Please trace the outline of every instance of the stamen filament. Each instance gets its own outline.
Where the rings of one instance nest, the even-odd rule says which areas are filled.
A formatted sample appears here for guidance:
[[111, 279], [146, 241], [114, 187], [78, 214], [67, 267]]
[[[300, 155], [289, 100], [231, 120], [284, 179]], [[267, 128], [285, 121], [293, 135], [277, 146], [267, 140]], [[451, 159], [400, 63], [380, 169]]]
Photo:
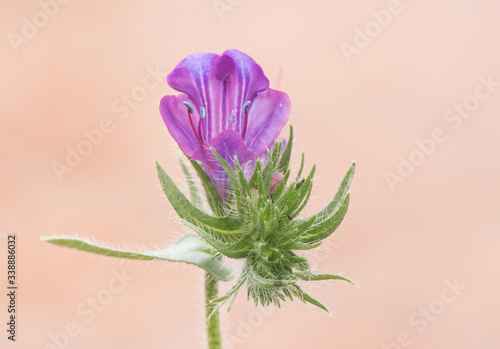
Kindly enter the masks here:
[[242, 111], [244, 115], [245, 121], [244, 119], [244, 124], [242, 132], [242, 138], [244, 141], [247, 130], [248, 118], [248, 107], [250, 106], [251, 102], [252, 101], [246, 101], [242, 107]]
[[[191, 115], [194, 111], [194, 109], [192, 105], [189, 102], [185, 101], [183, 103], [187, 108], [188, 116], [192, 130], [200, 146], [200, 148], [203, 148], [203, 144], [201, 136], [201, 132], [197, 131], [194, 125]], [[201, 122], [201, 118], [198, 127], [198, 129], [201, 130], [200, 124]]]

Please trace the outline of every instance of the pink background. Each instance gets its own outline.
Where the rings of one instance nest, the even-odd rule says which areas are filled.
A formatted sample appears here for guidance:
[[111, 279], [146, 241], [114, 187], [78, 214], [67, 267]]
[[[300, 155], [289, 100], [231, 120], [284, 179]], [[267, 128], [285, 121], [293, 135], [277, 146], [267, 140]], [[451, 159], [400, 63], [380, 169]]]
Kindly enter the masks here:
[[[272, 84], [289, 94], [293, 105], [291, 119], [297, 134], [293, 162], [298, 165], [301, 149], [306, 150], [307, 168], [319, 163], [309, 214], [328, 202], [353, 158], [359, 166], [352, 186], [351, 207], [343, 224], [314, 257], [316, 272], [344, 272], [359, 283], [361, 291], [338, 282], [307, 284], [303, 288], [324, 302], [334, 313], [334, 317], [296, 300], [279, 310], [255, 313], [242, 292], [231, 312], [222, 316], [225, 338], [233, 340], [225, 348], [499, 348], [498, 316], [500, 309], [498, 202], [500, 170], [500, 86], [481, 87], [480, 77], [500, 82], [500, 9], [497, 1], [365, 1], [359, 2], [307, 1], [220, 0], [227, 10], [219, 15], [212, 1], [73, 1], [48, 9], [52, 16], [40, 14], [42, 1], [2, 2], [0, 13], [1, 54], [0, 151], [0, 294], [5, 294], [7, 234], [18, 234], [18, 335], [16, 344], [6, 340], [5, 324], [1, 326], [1, 348], [203, 348], [202, 271], [192, 266], [115, 260], [52, 246], [40, 241], [41, 236], [59, 234], [88, 236], [120, 246], [143, 247], [167, 246], [185, 231], [162, 193], [155, 174], [154, 161], [159, 159], [178, 182], [182, 181], [177, 148], [158, 114], [160, 97], [171, 92], [163, 77], [184, 57], [195, 52], [221, 52], [229, 48], [241, 49], [260, 63]], [[53, 169], [54, 162], [64, 163], [68, 147], [75, 149], [85, 138], [82, 131], [94, 129], [109, 118], [112, 130], [60, 182]], [[434, 132], [444, 133], [424, 157], [415, 142], [430, 138]], [[16, 46], [10, 41], [23, 35], [24, 18], [41, 26]], [[146, 91], [134, 107], [124, 109], [120, 95]], [[472, 112], [464, 119], [446, 110], [467, 102]], [[148, 79], [150, 91], [141, 87], [151, 68], [162, 70], [161, 80]], [[115, 273], [125, 273], [133, 278], [116, 293]], [[93, 314], [86, 302], [97, 296], [106, 304]], [[7, 322], [7, 297], [0, 296], [0, 323]], [[397, 173], [402, 158], [419, 165], [413, 169]], [[389, 172], [402, 177], [391, 188], [386, 178]], [[357, 44], [356, 53], [344, 55], [341, 48]], [[462, 284], [466, 289], [450, 290], [446, 282]], [[73, 336], [66, 340], [63, 333], [68, 325]], [[427, 319], [418, 312], [429, 310]]]

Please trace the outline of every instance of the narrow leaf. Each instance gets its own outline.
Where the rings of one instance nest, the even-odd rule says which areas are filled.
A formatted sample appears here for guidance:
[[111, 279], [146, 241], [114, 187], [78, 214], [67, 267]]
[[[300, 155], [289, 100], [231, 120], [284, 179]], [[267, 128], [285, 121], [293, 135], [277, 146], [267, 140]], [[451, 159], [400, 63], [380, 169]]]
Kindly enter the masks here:
[[301, 162], [299, 170], [296, 178], [295, 180], [297, 183], [300, 178], [301, 177], [305, 162], [305, 155], [303, 151], [302, 150], [301, 158]]
[[315, 243], [307, 243], [293, 242], [288, 245], [288, 249], [289, 248], [292, 250], [309, 250], [317, 247], [321, 245], [322, 243], [322, 241]]
[[324, 310], [328, 313], [330, 313], [327, 307], [326, 306], [303, 291], [302, 291], [298, 285], [294, 285], [294, 287], [292, 290], [292, 292], [305, 302], [308, 302], [319, 307], [320, 308]]
[[288, 141], [279, 161], [277, 171], [279, 172], [283, 172], [283, 173], [288, 169], [291, 155], [294, 138], [292, 125], [290, 123], [290, 128], [289, 137]]
[[297, 276], [303, 280], [307, 281], [311, 281], [332, 280], [341, 280], [349, 282], [355, 285], [356, 285], [356, 283], [350, 279], [346, 277], [340, 275], [328, 274], [320, 274], [314, 275], [309, 272], [311, 271], [295, 271], [292, 273]]
[[138, 252], [121, 250], [101, 245], [77, 238], [63, 237], [51, 237], [43, 239], [47, 242], [55, 245], [92, 253], [105, 256], [125, 259], [142, 260], [148, 261], [157, 260], [164, 260], [176, 262], [183, 262], [196, 265], [202, 268], [218, 279], [226, 281], [230, 280], [232, 276], [232, 268], [211, 254], [206, 251], [208, 247], [202, 240], [190, 234], [187, 234], [182, 237], [173, 245], [168, 248], [160, 250], [143, 252]]
[[161, 166], [157, 162], [156, 164], [157, 173], [162, 188], [173, 207], [181, 219], [198, 226], [202, 226], [209, 230], [212, 230], [224, 234], [239, 234], [240, 230], [238, 229], [241, 224], [235, 219], [229, 216], [223, 217], [216, 217], [208, 215], [191, 204], [190, 202], [179, 189]]
[[178, 158], [185, 176], [190, 194], [190, 198], [192, 203], [197, 207], [201, 207], [201, 201], [196, 184], [191, 174], [186, 165], [185, 161], [181, 158]]
[[222, 158], [217, 152], [214, 148], [210, 148], [211, 152], [213, 153], [217, 160], [223, 168], [230, 180], [233, 188], [239, 190], [240, 186], [239, 178], [236, 172], [227, 162], [227, 161]]
[[261, 164], [260, 160], [257, 160], [255, 164], [254, 171], [250, 180], [249, 183], [250, 188], [255, 189], [257, 189], [258, 185], [257, 180], [259, 175], [260, 177], [261, 173]]
[[252, 246], [249, 242], [250, 238], [248, 235], [235, 242], [224, 242], [216, 238], [216, 234], [206, 229], [190, 223], [190, 222], [185, 221], [184, 224], [200, 235], [207, 243], [215, 248], [219, 252], [227, 257], [237, 259], [246, 257], [248, 253]]
[[317, 214], [319, 218], [329, 216], [336, 211], [343, 202], [345, 197], [346, 196], [353, 178], [355, 171], [355, 163], [353, 163], [345, 175], [340, 185], [336, 194], [330, 203], [322, 210]]
[[311, 229], [307, 230], [300, 238], [300, 241], [306, 243], [312, 243], [320, 241], [329, 236], [340, 224], [345, 216], [348, 208], [350, 195], [348, 192], [342, 204], [334, 214], [326, 219], [319, 221], [313, 225]]
[[213, 213], [217, 216], [223, 216], [223, 203], [213, 183], [208, 176], [201, 166], [194, 160], [190, 160], [191, 163], [197, 174], [200, 179], [206, 194], [208, 203]]

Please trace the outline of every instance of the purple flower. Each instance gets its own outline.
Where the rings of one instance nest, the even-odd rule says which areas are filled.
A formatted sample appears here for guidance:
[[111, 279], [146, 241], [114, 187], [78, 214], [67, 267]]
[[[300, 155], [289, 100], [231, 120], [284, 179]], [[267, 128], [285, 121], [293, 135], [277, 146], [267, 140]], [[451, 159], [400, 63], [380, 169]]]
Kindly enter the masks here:
[[212, 146], [234, 169], [234, 156], [242, 164], [255, 161], [258, 156], [266, 152], [274, 143], [288, 119], [290, 110], [290, 101], [285, 93], [269, 88], [269, 82], [262, 69], [251, 57], [237, 50], [229, 50], [220, 55], [209, 53], [203, 53], [191, 55], [182, 60], [167, 77], [168, 84], [173, 88], [183, 93], [174, 96], [170, 95], [163, 97], [160, 103], [160, 113], [170, 133], [187, 156], [202, 163], [203, 167], [216, 186], [221, 197], [225, 200], [230, 185], [226, 174], [210, 150]]

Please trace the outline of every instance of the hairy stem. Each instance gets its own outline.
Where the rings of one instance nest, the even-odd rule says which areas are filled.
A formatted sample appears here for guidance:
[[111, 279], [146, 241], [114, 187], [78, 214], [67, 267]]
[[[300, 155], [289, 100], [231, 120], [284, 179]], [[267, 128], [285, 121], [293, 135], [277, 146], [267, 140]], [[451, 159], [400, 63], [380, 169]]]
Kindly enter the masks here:
[[208, 347], [210, 349], [222, 349], [221, 343], [220, 328], [219, 323], [218, 310], [211, 316], [214, 306], [209, 302], [213, 299], [217, 297], [217, 281], [210, 273], [206, 273], [205, 280], [205, 301], [206, 311], [207, 325]]

